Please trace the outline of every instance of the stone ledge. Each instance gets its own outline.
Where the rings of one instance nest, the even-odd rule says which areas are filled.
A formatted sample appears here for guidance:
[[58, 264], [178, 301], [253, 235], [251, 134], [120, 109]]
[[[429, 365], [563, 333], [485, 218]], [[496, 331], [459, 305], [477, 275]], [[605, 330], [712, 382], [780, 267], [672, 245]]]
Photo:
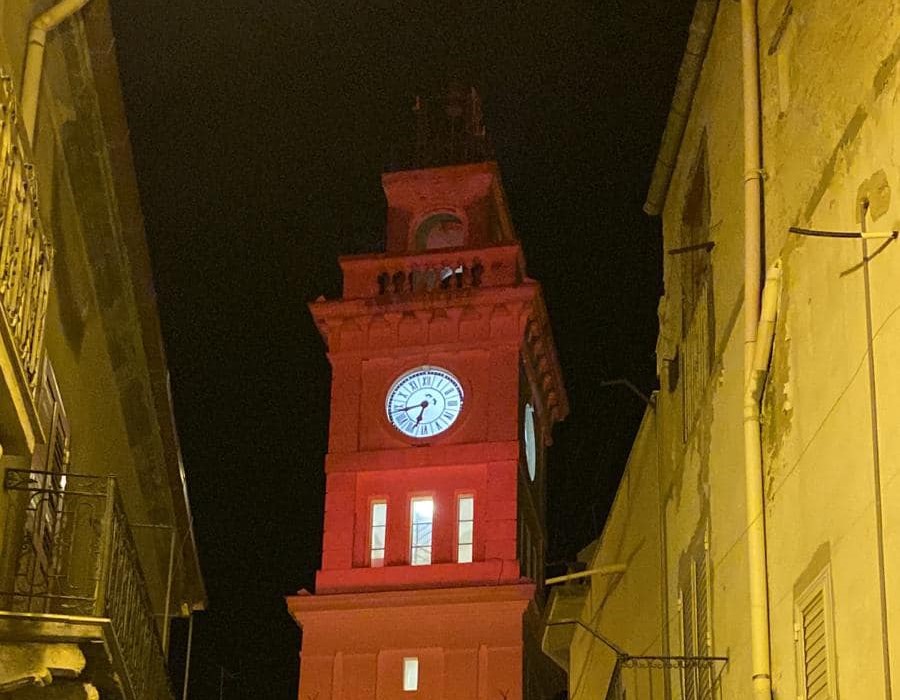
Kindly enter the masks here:
[[[56, 679], [73, 679], [78, 677], [85, 668], [86, 662], [84, 655], [77, 645], [61, 643], [29, 643], [8, 643], [0, 644], [0, 695], [7, 694], [25, 688], [42, 688], [51, 684]], [[19, 699], [21, 693], [16, 693], [14, 697]], [[21, 695], [23, 698], [32, 696]]]

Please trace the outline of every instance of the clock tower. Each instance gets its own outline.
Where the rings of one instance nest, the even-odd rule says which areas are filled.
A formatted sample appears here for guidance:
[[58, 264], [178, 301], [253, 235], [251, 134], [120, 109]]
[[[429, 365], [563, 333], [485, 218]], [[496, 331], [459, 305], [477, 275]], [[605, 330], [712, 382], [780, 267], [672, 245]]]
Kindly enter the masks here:
[[326, 494], [322, 565], [316, 576], [316, 595], [303, 591], [287, 599], [289, 611], [303, 630], [299, 699], [304, 700], [384, 700], [419, 697], [425, 700], [528, 700], [549, 697], [559, 689], [539, 645], [545, 535], [545, 447], [550, 444], [552, 426], [569, 410], [540, 285], [527, 276], [523, 254], [511, 223], [497, 165], [490, 159], [476, 94], [457, 91], [437, 105], [416, 100], [417, 134], [409, 163], [382, 176], [388, 207], [385, 254], [342, 257], [343, 293], [339, 300], [312, 302], [310, 309], [327, 347], [333, 375], [328, 453], [325, 460]]

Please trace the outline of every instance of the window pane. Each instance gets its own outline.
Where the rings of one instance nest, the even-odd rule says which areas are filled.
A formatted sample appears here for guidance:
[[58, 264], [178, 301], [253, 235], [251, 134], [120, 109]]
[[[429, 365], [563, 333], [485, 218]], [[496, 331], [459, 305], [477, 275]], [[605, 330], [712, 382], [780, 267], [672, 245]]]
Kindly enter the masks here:
[[470, 521], [474, 519], [474, 499], [470, 496], [459, 497], [459, 520], [462, 521], [468, 520]]
[[413, 657], [403, 659], [403, 691], [414, 691], [418, 689], [418, 658]]
[[421, 546], [428, 546], [431, 544], [432, 536], [432, 527], [431, 523], [417, 523], [412, 525], [412, 546], [416, 547]]
[[459, 522], [459, 535], [458, 540], [459, 544], [473, 544], [473, 524], [470, 520], [468, 522]]
[[412, 565], [429, 565], [431, 562], [431, 546], [417, 546], [412, 549]]
[[386, 533], [386, 522], [387, 504], [383, 502], [372, 503], [371, 511], [370, 550], [370, 562], [372, 567], [379, 567], [384, 566]]
[[411, 527], [410, 540], [411, 546], [410, 559], [411, 565], [426, 565], [431, 563], [431, 558], [433, 507], [433, 499], [429, 498], [411, 500]]
[[413, 523], [431, 523], [433, 518], [433, 500], [429, 498], [427, 499], [414, 499], [412, 502]]
[[458, 547], [458, 555], [457, 559], [459, 563], [471, 563], [473, 560], [473, 548], [471, 544], [460, 544]]

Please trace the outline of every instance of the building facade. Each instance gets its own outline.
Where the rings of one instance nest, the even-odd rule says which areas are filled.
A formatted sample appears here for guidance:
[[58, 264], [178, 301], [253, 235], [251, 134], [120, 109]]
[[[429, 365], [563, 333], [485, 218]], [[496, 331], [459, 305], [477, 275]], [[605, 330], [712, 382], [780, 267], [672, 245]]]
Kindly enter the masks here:
[[204, 607], [206, 597], [195, 548], [150, 266], [118, 78], [108, 0], [0, 3], [0, 447], [0, 698], [120, 698], [134, 700], [168, 700], [175, 697], [166, 668], [170, 618]]
[[320, 700], [405, 698], [508, 699], [552, 697], [561, 688], [559, 675], [540, 652], [541, 587], [545, 541], [545, 449], [554, 423], [566, 416], [567, 402], [539, 284], [527, 276], [522, 251], [513, 230], [496, 164], [487, 160], [476, 95], [452, 92], [434, 120], [417, 101], [418, 135], [412, 165], [382, 177], [388, 204], [386, 253], [342, 258], [343, 296], [339, 301], [319, 300], [309, 306], [327, 345], [333, 371], [322, 566], [317, 575], [315, 596], [303, 591], [288, 599], [289, 610], [303, 630], [299, 698]]
[[[896, 3], [788, 0], [733, 3], [699, 0], [663, 146], [646, 209], [662, 217], [665, 295], [661, 300], [657, 353], [660, 388], [645, 415], [602, 537], [582, 553], [590, 574], [556, 589], [543, 647], [569, 674], [569, 697], [883, 699], [900, 697], [900, 440], [895, 426], [900, 425], [900, 280], [900, 146], [900, 13]], [[752, 252], [754, 218], [762, 229], [758, 257]], [[754, 145], [761, 147], [761, 163], [754, 162]], [[752, 118], [758, 97], [759, 129]]]

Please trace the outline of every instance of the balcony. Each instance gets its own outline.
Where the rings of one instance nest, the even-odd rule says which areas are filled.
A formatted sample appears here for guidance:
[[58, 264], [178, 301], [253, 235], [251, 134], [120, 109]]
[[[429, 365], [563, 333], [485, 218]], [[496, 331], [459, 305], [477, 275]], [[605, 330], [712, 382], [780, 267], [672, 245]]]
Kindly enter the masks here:
[[6, 452], [25, 454], [32, 451], [39, 431], [35, 404], [44, 353], [44, 330], [50, 289], [53, 249], [41, 228], [38, 212], [37, 190], [33, 167], [28, 164], [28, 143], [18, 126], [14, 91], [9, 77], [0, 72], [0, 343], [2, 347], [0, 354], [0, 439]]
[[643, 656], [621, 656], [617, 660], [605, 700], [624, 700], [632, 698], [644, 698], [648, 700], [720, 700], [722, 696], [719, 680], [727, 661], [727, 657]]
[[520, 284], [524, 276], [524, 266], [520, 248], [516, 243], [473, 249], [447, 249], [413, 254], [395, 255], [388, 254], [342, 257], [340, 263], [344, 278], [344, 299], [372, 298], [395, 301], [399, 299], [436, 295], [449, 295], [481, 288]]
[[101, 697], [122, 700], [173, 700], [164, 654], [132, 534], [119, 499], [114, 478], [9, 469], [5, 473], [5, 534], [0, 555], [0, 639], [28, 642], [64, 642], [80, 644], [88, 663], [84, 677], [100, 689]]

